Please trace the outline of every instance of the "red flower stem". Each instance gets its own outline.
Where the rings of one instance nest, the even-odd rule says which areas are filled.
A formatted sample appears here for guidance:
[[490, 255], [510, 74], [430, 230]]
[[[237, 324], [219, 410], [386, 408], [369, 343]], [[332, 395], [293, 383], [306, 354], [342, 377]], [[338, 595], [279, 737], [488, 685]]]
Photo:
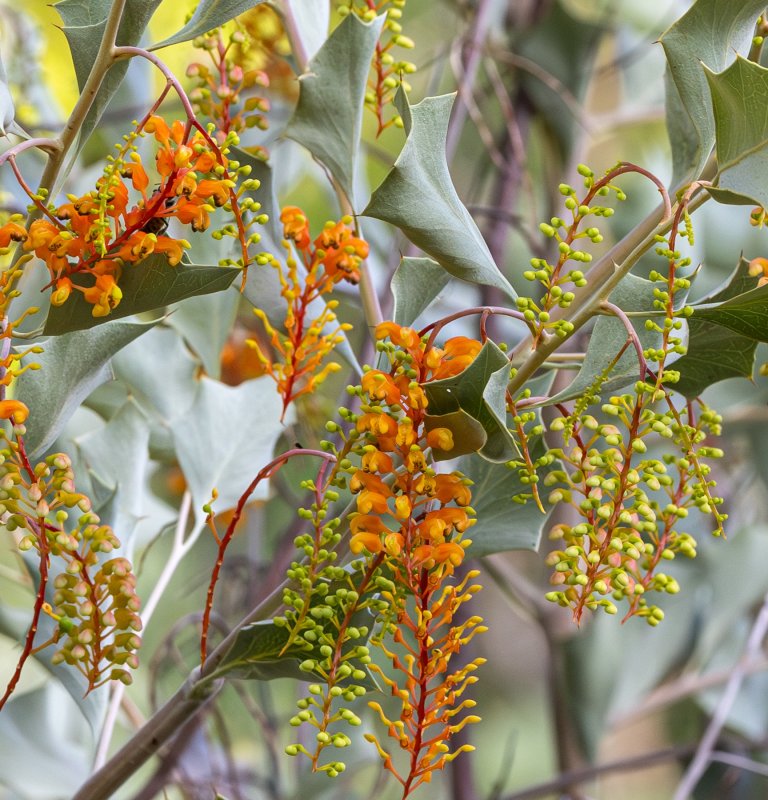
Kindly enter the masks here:
[[196, 118], [192, 104], [181, 84], [166, 64], [153, 53], [141, 47], [129, 46], [119, 46], [112, 49], [113, 57], [115, 61], [138, 56], [147, 60], [160, 70], [168, 82], [173, 88], [178, 96], [187, 117], [191, 120]]
[[9, 323], [7, 316], [3, 316], [0, 320], [0, 336], [2, 340], [0, 344], [0, 400], [6, 400], [7, 385], [5, 380], [8, 373], [8, 368], [11, 362], [9, 358], [12, 344], [11, 337], [12, 329]]
[[46, 216], [60, 229], [63, 229], [60, 221], [54, 217], [44, 203], [34, 193], [31, 188], [24, 179], [17, 165], [15, 157], [11, 156], [8, 161], [19, 185], [42, 214]]
[[[430, 625], [425, 624], [423, 635], [416, 635], [419, 647], [417, 687], [418, 691], [418, 701], [414, 722], [415, 732], [411, 751], [410, 770], [404, 784], [402, 798], [405, 800], [419, 784], [414, 785], [414, 781], [419, 775], [419, 756], [422, 749], [426, 714], [426, 704], [429, 694], [428, 688], [429, 678], [428, 671], [430, 659], [429, 654]], [[422, 613], [429, 611], [429, 603], [432, 591], [429, 587], [429, 572], [425, 569], [421, 569], [418, 590], [418, 600]]]
[[96, 682], [101, 674], [100, 664], [102, 660], [102, 642], [106, 635], [102, 625], [100, 607], [104, 597], [100, 601], [96, 587], [88, 572], [88, 566], [83, 556], [79, 553], [74, 553], [72, 558], [81, 564], [80, 575], [87, 585], [91, 603], [94, 607], [94, 612], [91, 619], [93, 625], [94, 639], [92, 647], [92, 656], [93, 668], [87, 674], [89, 685], [87, 693], [96, 688]]
[[17, 156], [28, 149], [37, 148], [46, 152], [59, 150], [60, 145], [59, 140], [48, 138], [32, 138], [19, 143], [0, 154], [0, 167], [7, 161], [12, 160]]
[[527, 322], [524, 316], [521, 312], [502, 307], [492, 306], [477, 306], [460, 311], [442, 318], [424, 327], [418, 332], [420, 337], [431, 331], [430, 337], [425, 347], [425, 351], [429, 350], [440, 330], [448, 324], [464, 317], [474, 315], [482, 315], [486, 319], [490, 316], [497, 315], [511, 317], [522, 321]]
[[634, 328], [625, 312], [617, 306], [606, 301], [601, 304], [601, 308], [607, 311], [618, 319], [622, 324], [627, 332], [628, 338], [635, 350], [637, 355], [640, 369], [640, 380], [645, 381], [648, 375], [649, 370], [647, 362], [644, 354], [642, 345]]
[[[39, 572], [40, 580], [34, 604], [32, 620], [26, 635], [23, 649], [13, 674], [0, 701], [0, 711], [15, 689], [21, 676], [23, 668], [27, 660], [33, 652], [34, 641], [38, 628], [40, 618], [45, 600], [45, 595], [48, 583], [50, 558], [47, 539], [44, 529], [44, 517], [32, 529], [37, 538], [40, 557]], [[27, 519], [28, 524], [32, 525], [32, 519]]]
[[[212, 59], [219, 72], [220, 85], [230, 88], [226, 65], [226, 57], [228, 46], [225, 46], [220, 31], [217, 37], [217, 47], [219, 59], [218, 64], [212, 54]], [[224, 98], [221, 106], [222, 114], [218, 127], [225, 134], [229, 133], [231, 125], [230, 111], [231, 103], [230, 95]]]
[[294, 456], [305, 455], [318, 457], [328, 462], [336, 462], [335, 455], [318, 450], [295, 448], [280, 455], [263, 468], [256, 476], [240, 498], [238, 502], [234, 513], [225, 533], [220, 539], [217, 558], [213, 568], [207, 594], [206, 604], [203, 616], [200, 647], [201, 657], [201, 666], [205, 664], [207, 653], [207, 642], [215, 589], [223, 563], [226, 550], [233, 537], [245, 507], [250, 497], [261, 482], [269, 478], [289, 460]]

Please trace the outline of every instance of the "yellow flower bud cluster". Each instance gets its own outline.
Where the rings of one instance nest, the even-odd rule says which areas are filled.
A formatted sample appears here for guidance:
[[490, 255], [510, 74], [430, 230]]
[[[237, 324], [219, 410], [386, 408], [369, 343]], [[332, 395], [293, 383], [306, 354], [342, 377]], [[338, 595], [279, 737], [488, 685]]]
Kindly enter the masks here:
[[[20, 551], [36, 551], [40, 559], [39, 603], [35, 607], [59, 623], [52, 639], [34, 649], [57, 643], [60, 647], [51, 660], [54, 664], [65, 663], [76, 668], [85, 677], [88, 692], [111, 679], [130, 684], [132, 671], [138, 664], [136, 653], [140, 643], [141, 620], [138, 613], [140, 604], [135, 591], [136, 580], [129, 560], [119, 556], [104, 560], [104, 556], [115, 552], [121, 546], [111, 527], [102, 523], [92, 510], [89, 498], [76, 490], [70, 458], [61, 453], [52, 455], [33, 467], [27, 458], [20, 435], [14, 442], [6, 437], [7, 448], [0, 452], [0, 511], [6, 528], [17, 536]], [[54, 571], [52, 605], [43, 601], [48, 577]]]
[[415, 44], [411, 38], [403, 34], [401, 21], [407, 0], [341, 0], [338, 9], [340, 15], [345, 16], [353, 13], [366, 22], [370, 22], [385, 12], [384, 33], [375, 50], [371, 67], [371, 74], [365, 96], [365, 104], [376, 116], [378, 125], [377, 136], [391, 126], [402, 127], [402, 120], [398, 113], [388, 113], [386, 108], [392, 101], [400, 86], [408, 92], [411, 88], [405, 77], [416, 72], [417, 67], [414, 63], [395, 55], [395, 49], [414, 50]]
[[[677, 556], [696, 557], [696, 540], [681, 528], [692, 509], [713, 517], [716, 535], [721, 533], [725, 515], [716, 510], [722, 499], [713, 495], [709, 466], [704, 460], [721, 457], [723, 452], [707, 443], [707, 436], [719, 434], [720, 416], [704, 407], [696, 417], [690, 405], [681, 413], [671, 404], [666, 411], [656, 410], [649, 401], [656, 389], [643, 383], [645, 391], [613, 397], [601, 408], [610, 421], [601, 424], [590, 414], [554, 420], [549, 429], [566, 433], [565, 446], [551, 451], [563, 468], [550, 472], [544, 479], [550, 504], [568, 504], [581, 519], [577, 524], [558, 523], [550, 533], [550, 538], [561, 545], [547, 556], [547, 563], [554, 569], [547, 599], [572, 610], [578, 622], [585, 609], [617, 614], [619, 601], [627, 605], [626, 617], [639, 616], [655, 627], [664, 617], [662, 609], [648, 602], [651, 592], [675, 594], [680, 588], [675, 578], [659, 570], [663, 562], [672, 562]], [[651, 455], [653, 444], [674, 445], [677, 451], [658, 459]]]

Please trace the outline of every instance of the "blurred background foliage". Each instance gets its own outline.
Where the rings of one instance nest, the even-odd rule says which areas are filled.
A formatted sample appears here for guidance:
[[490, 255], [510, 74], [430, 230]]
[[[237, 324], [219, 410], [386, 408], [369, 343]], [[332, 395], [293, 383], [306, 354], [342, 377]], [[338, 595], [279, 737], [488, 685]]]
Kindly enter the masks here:
[[[544, 601], [548, 575], [540, 552], [506, 553], [481, 560], [486, 588], [476, 602], [492, 633], [473, 642], [473, 654], [489, 658], [475, 692], [483, 722], [470, 733], [476, 754], [458, 760], [421, 796], [473, 800], [573, 797], [606, 800], [657, 800], [670, 796], [743, 649], [754, 615], [768, 589], [768, 493], [768, 383], [739, 379], [715, 385], [705, 398], [724, 415], [726, 458], [716, 469], [729, 518], [727, 542], [709, 538], [708, 521], [701, 520], [699, 558], [674, 568], [684, 591], [667, 600], [665, 622], [657, 628], [598, 615], [575, 628], [567, 612]], [[521, 275], [532, 255], [545, 255], [552, 243], [538, 234], [538, 222], [560, 212], [559, 182], [576, 183], [576, 165], [584, 162], [600, 173], [619, 160], [631, 160], [670, 181], [671, 163], [664, 119], [664, 55], [656, 39], [690, 4], [684, 0], [408, 0], [403, 29], [416, 43], [411, 98], [460, 90], [448, 145], [453, 180], [505, 275], [521, 291], [531, 291]], [[345, 775], [333, 782], [311, 776], [281, 755], [296, 688], [290, 680], [233, 685], [213, 708], [183, 729], [165, 759], [144, 767], [121, 797], [211, 798], [214, 788], [227, 798], [389, 798], [397, 794], [366, 747], [353, 747]], [[233, 385], [260, 374], [242, 342], [254, 329], [250, 307], [233, 291], [196, 299], [155, 332], [158, 362], [136, 365], [129, 346], [113, 366], [118, 381], [96, 390], [58, 438], [61, 449], [80, 451], [130, 393], [143, 409], [179, 404], [202, 372]], [[90, 771], [107, 693], [89, 698], [88, 718], [52, 673], [36, 663], [25, 674], [18, 694], [0, 718], [0, 799], [56, 800], [70, 796]], [[0, 3], [0, 45], [22, 126], [35, 133], [58, 129], [77, 97], [74, 74], [56, 11], [43, 0]], [[198, 621], [215, 544], [204, 536], [178, 568], [144, 640], [141, 668], [114, 737], [118, 744], [178, 687], [195, 660]], [[272, 499], [255, 503], [228, 557], [218, 613], [229, 624], [280, 581], [292, 548], [301, 466], [290, 467], [275, 480]], [[271, 76], [269, 130], [248, 140], [268, 147], [280, 204], [298, 203], [314, 222], [337, 217], [340, 210], [319, 167], [281, 132], [296, 99], [296, 85], [276, 14], [260, 7], [248, 22], [273, 44], [275, 54], [249, 54]], [[768, 796], [768, 777], [756, 772], [768, 756], [768, 661], [760, 649], [718, 744], [724, 760], [752, 759], [752, 771], [715, 762], [695, 797], [755, 800]], [[158, 423], [136, 450], [152, 479], [141, 486], [133, 548], [143, 596], [148, 595], [169, 554], [169, 533], [185, 484]], [[743, 253], [747, 258], [768, 255], [768, 234], [750, 226], [746, 209], [708, 203], [695, 215], [694, 263], [701, 266], [692, 294], [700, 297], [724, 281]], [[135, 63], [69, 177], [67, 189], [77, 195], [89, 189], [102, 170], [102, 157], [154, 100], [163, 82], [144, 62]], [[387, 314], [391, 274], [410, 246], [373, 220], [367, 223], [373, 272]], [[402, 144], [402, 133], [392, 127], [376, 140], [374, 118], [366, 116], [363, 198], [382, 180]], [[8, 543], [0, 551], [2, 631], [24, 630], [30, 587], [20, 583]], [[603, 231], [607, 249], [658, 203], [653, 186], [630, 175], [624, 182], [628, 198]], [[312, 397], [283, 436], [283, 445], [315, 439], [346, 380], [342, 374], [323, 397]], [[427, 315], [429, 320], [471, 304], [497, 302], [494, 291], [450, 284]], [[179, 28], [193, 3], [165, 0], [152, 20], [147, 38], [154, 42]], [[162, 56], [179, 75], [202, 54], [188, 43], [168, 48]], [[17, 656], [11, 635], [0, 638], [0, 674], [9, 674]], [[25, 201], [3, 175], [3, 206], [18, 211]], [[350, 299], [339, 315], [357, 323], [356, 345], [365, 341], [359, 312]], [[212, 244], [193, 243], [193, 261], [205, 264]], [[491, 335], [513, 341], [521, 331], [500, 324]], [[239, 319], [225, 343], [220, 320]], [[191, 340], [216, 342], [208, 356]]]

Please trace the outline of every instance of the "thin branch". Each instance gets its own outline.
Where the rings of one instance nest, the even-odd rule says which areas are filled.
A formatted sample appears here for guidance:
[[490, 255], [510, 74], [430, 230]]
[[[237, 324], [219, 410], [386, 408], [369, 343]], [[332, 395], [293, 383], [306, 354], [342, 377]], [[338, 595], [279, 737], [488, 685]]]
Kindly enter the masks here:
[[462, 78], [457, 87], [458, 97], [449, 122], [446, 139], [446, 157], [449, 164], [455, 152], [467, 115], [466, 99], [471, 96], [482, 54], [483, 46], [488, 34], [492, 21], [494, 4], [493, 0], [479, 0], [468, 46], [469, 51], [465, 64]]
[[595, 135], [595, 126], [583, 109], [583, 105], [563, 83], [556, 76], [533, 61], [523, 56], [509, 52], [496, 52], [492, 55], [497, 60], [518, 68], [530, 74], [552, 91], [564, 104], [568, 109], [577, 123], [590, 135]]
[[686, 757], [694, 751], [695, 745], [691, 744], [664, 749], [644, 754], [567, 772], [560, 775], [556, 779], [535, 785], [506, 796], [502, 800], [532, 800], [553, 795], [557, 795], [570, 786], [587, 782], [611, 773], [639, 771], [653, 765]]
[[622, 309], [612, 303], [606, 301], [601, 304], [600, 308], [617, 318], [622, 324], [627, 332], [628, 338], [635, 350], [638, 358], [640, 373], [640, 379], [644, 381], [648, 371], [648, 365], [643, 351], [643, 347], [636, 332], [629, 319]]
[[[467, 90], [462, 96], [465, 107], [486, 149], [491, 160], [496, 167], [501, 170], [505, 170], [507, 160], [497, 146], [492, 131], [485, 121], [485, 117], [476, 100], [473, 91]], [[461, 42], [457, 41], [451, 49], [449, 61], [455, 79], [459, 82], [463, 67], [461, 56]]]
[[740, 770], [747, 771], [760, 775], [764, 777], [768, 777], [768, 764], [736, 754], [730, 753], [723, 751], [714, 751], [711, 755], [711, 761], [722, 763]]
[[108, 71], [114, 62], [114, 50], [117, 35], [127, 0], [113, 0], [105, 24], [101, 41], [88, 77], [81, 93], [57, 141], [58, 147], [50, 155], [40, 181], [41, 187], [52, 189], [67, 154], [77, 139], [83, 124], [91, 109]]
[[744, 649], [743, 657], [733, 670], [710, 722], [699, 744], [694, 757], [679, 784], [674, 796], [673, 800], [687, 800], [706, 771], [711, 761], [717, 742], [747, 675], [745, 660], [758, 658], [761, 653], [762, 643], [768, 632], [768, 593], [764, 599], [763, 604], [754, 622]]
[[[616, 728], [624, 726], [638, 719], [657, 712], [667, 707], [706, 690], [726, 683], [732, 675], [733, 669], [729, 667], [702, 675], [694, 674], [688, 674], [660, 687], [643, 698], [641, 705], [636, 708], [612, 717], [608, 720], [611, 726]], [[747, 676], [768, 670], [768, 658], [761, 656], [756, 659], [743, 659], [740, 663]]]
[[[187, 490], [183, 496], [175, 529], [172, 550], [141, 613], [143, 631], [145, 630], [180, 563], [195, 543], [204, 529], [204, 525], [200, 524], [191, 532], [189, 538], [185, 540], [191, 506], [191, 493]], [[118, 714], [122, 704], [126, 688], [123, 683], [113, 685], [112, 691], [103, 726], [100, 734], [94, 761], [94, 769], [99, 769], [106, 761]]]
[[[232, 517], [224, 535], [220, 538], [217, 556], [210, 578], [202, 621], [202, 630], [200, 644], [201, 664], [205, 664], [207, 656], [208, 631], [213, 603], [214, 593], [224, 559], [226, 550], [233, 537], [245, 507], [253, 493], [261, 482], [268, 479], [294, 456], [313, 456], [323, 459], [325, 464], [330, 461], [337, 461], [335, 456], [324, 451], [305, 449], [301, 448], [288, 451], [280, 455], [263, 468], [256, 476], [239, 499]], [[211, 514], [209, 518], [212, 523], [213, 518]]]

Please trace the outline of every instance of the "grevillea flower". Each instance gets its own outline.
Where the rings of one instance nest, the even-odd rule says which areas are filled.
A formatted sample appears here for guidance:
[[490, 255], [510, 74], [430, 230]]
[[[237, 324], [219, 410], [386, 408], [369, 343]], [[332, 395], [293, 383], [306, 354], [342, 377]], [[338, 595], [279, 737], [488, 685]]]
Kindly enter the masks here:
[[[475, 704], [461, 695], [476, 680], [472, 673], [484, 661], [479, 657], [452, 671], [451, 658], [478, 633], [486, 630], [478, 616], [456, 624], [456, 613], [481, 587], [471, 582], [478, 573], [471, 571], [459, 580], [456, 575], [472, 542], [464, 535], [475, 522], [469, 481], [459, 473], [437, 474], [430, 460], [430, 448], [451, 451], [454, 438], [449, 428], [426, 429], [427, 397], [422, 384], [439, 375], [455, 374], [467, 365], [480, 349], [480, 343], [457, 336], [438, 349], [412, 329], [385, 322], [376, 329], [381, 351], [390, 359], [391, 371], [367, 369], [355, 391], [360, 398], [360, 413], [344, 415], [350, 427], [343, 434], [345, 445], [337, 462], [348, 475], [346, 482], [355, 499], [355, 510], [349, 514], [349, 550], [360, 558], [352, 564], [359, 578], [352, 593], [344, 589], [345, 615], [343, 621], [334, 623], [335, 639], [324, 633], [325, 655], [322, 661], [308, 659], [306, 668], [322, 675], [328, 687], [312, 689], [312, 700], [302, 701], [295, 725], [307, 720], [318, 729], [314, 755], [300, 745], [290, 745], [287, 752], [309, 754], [314, 768], [336, 776], [344, 767], [336, 760], [321, 765], [320, 755], [325, 747], [348, 747], [349, 737], [327, 729], [341, 719], [357, 719], [351, 711], [333, 712], [334, 700], [345, 692], [340, 683], [356, 674], [353, 689], [366, 673], [352, 666], [356, 657], [388, 687], [399, 707], [399, 715], [391, 718], [377, 702], [369, 703], [407, 761], [404, 766], [373, 733], [365, 737], [375, 745], [386, 766], [402, 783], [404, 798], [462, 751], [472, 749], [467, 745], [451, 751], [450, 736], [479, 718], [464, 712]], [[352, 648], [345, 633], [356, 611], [371, 602], [371, 592], [375, 592], [384, 626], [368, 643], [381, 649], [392, 665], [389, 671], [372, 663], [367, 648]], [[336, 603], [329, 604], [329, 611], [313, 610], [291, 598], [290, 607], [302, 610], [303, 616], [295, 614], [291, 641], [297, 641], [308, 617], [335, 614]], [[296, 565], [289, 574], [299, 575]], [[319, 641], [314, 632], [309, 641]]]
[[0, 227], [0, 248], [7, 248], [11, 241], [18, 242], [24, 241], [28, 236], [27, 232], [23, 226], [14, 221], [9, 221]]
[[[80, 197], [70, 195], [67, 202], [53, 210], [46, 208], [44, 217], [31, 223], [28, 231], [13, 219], [0, 228], [0, 250], [13, 241], [23, 242], [24, 251], [35, 255], [46, 264], [54, 291], [53, 305], [62, 305], [75, 290], [93, 305], [93, 316], [106, 316], [119, 302], [123, 292], [108, 280], [99, 278], [109, 274], [116, 285], [124, 268], [139, 263], [152, 254], [166, 255], [169, 266], [177, 266], [190, 242], [164, 234], [168, 221], [173, 219], [197, 232], [208, 230], [214, 210], [224, 206], [242, 220], [234, 182], [228, 170], [225, 152], [189, 123], [177, 120], [170, 124], [154, 113], [129, 135], [115, 158], [111, 159], [94, 190]], [[151, 180], [134, 143], [144, 135], [152, 135], [157, 144], [155, 170], [160, 179], [157, 188], [149, 194]], [[95, 277], [95, 281], [71, 280], [75, 274]], [[249, 262], [244, 255], [241, 265], [245, 269]], [[42, 208], [40, 198], [32, 198]]]
[[[295, 399], [314, 390], [332, 373], [341, 368], [335, 361], [323, 362], [333, 349], [344, 340], [344, 334], [352, 326], [337, 322], [335, 311], [337, 300], [323, 301], [323, 297], [331, 294], [336, 284], [344, 279], [356, 284], [361, 261], [367, 254], [367, 244], [354, 237], [348, 226], [352, 221], [348, 216], [337, 223], [327, 223], [322, 234], [312, 243], [309, 231], [309, 220], [299, 207], [287, 206], [281, 214], [288, 256], [285, 265], [273, 258], [271, 264], [277, 270], [282, 294], [287, 303], [284, 332], [277, 330], [261, 309], [254, 309], [269, 337], [275, 357], [271, 357], [257, 341], [251, 340], [249, 344], [256, 352], [265, 370], [276, 382], [284, 403], [283, 414]], [[291, 241], [304, 266], [304, 274], [300, 274], [299, 265], [291, 252]]]
[[757, 285], [762, 286], [768, 284], [768, 259], [761, 257], [753, 258], [749, 263], [749, 275], [753, 277], [759, 277]]
[[0, 400], [0, 419], [10, 419], [16, 424], [23, 424], [29, 416], [29, 409], [22, 401], [6, 399], [7, 400]]

